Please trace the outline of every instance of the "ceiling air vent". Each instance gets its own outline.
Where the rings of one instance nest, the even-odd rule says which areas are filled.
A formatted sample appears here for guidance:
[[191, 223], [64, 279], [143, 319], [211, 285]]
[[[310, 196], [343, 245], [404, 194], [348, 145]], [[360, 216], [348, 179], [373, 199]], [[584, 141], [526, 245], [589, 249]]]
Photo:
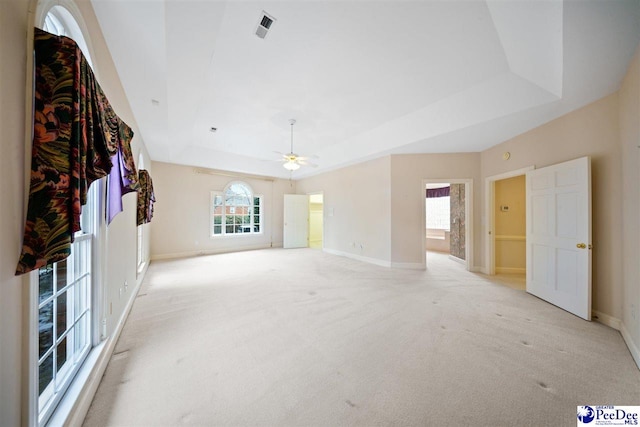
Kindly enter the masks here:
[[264, 39], [268, 31], [275, 20], [272, 16], [263, 11], [261, 16], [260, 21], [257, 26], [255, 34], [260, 38]]

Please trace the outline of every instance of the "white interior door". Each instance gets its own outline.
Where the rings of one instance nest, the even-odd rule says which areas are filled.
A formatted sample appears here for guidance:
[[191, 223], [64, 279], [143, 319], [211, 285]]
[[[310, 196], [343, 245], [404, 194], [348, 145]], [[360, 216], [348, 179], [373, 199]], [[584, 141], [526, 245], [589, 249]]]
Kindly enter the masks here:
[[308, 229], [309, 207], [309, 197], [305, 195], [284, 194], [284, 217], [283, 248], [299, 248], [308, 246]]
[[579, 159], [527, 172], [526, 177], [527, 204], [526, 209], [527, 234], [526, 291], [532, 294], [587, 320], [591, 320], [591, 196], [590, 157], [584, 157]]

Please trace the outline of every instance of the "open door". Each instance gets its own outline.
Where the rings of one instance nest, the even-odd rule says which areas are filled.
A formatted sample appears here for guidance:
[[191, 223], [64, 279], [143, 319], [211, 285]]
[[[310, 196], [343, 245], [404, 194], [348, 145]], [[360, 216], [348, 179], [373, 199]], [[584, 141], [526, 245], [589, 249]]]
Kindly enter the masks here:
[[283, 248], [299, 248], [308, 246], [308, 234], [309, 202], [309, 196], [305, 195], [284, 194], [284, 217]]
[[591, 194], [590, 157], [586, 157], [526, 172], [526, 230], [527, 253], [526, 258], [526, 291], [582, 318], [591, 321]]

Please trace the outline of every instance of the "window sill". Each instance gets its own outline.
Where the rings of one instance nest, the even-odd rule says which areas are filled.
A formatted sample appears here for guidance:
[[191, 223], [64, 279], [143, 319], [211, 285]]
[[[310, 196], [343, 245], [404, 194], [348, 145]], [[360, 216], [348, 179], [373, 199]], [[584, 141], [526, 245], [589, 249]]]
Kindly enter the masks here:
[[210, 239], [229, 239], [245, 237], [259, 236], [263, 236], [265, 234], [262, 232], [258, 233], [240, 233], [236, 234], [214, 235], [210, 235]]
[[[73, 420], [82, 423], [85, 414], [88, 409], [101, 378], [102, 377], [97, 375], [96, 369], [99, 361], [107, 349], [106, 339], [94, 347], [89, 353], [85, 361], [71, 383], [67, 391], [46, 424], [52, 426], [75, 424], [69, 422]], [[82, 403], [86, 403], [83, 410]]]
[[138, 277], [139, 276], [140, 276], [144, 270], [147, 262], [145, 261], [143, 262], [142, 262], [138, 265], [136, 273]]

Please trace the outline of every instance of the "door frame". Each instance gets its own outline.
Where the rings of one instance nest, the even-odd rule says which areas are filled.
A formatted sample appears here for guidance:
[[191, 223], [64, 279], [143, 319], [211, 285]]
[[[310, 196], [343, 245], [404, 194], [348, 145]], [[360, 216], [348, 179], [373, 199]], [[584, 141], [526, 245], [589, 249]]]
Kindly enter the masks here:
[[438, 183], [465, 184], [465, 261], [464, 259], [465, 270], [472, 271], [474, 264], [473, 249], [474, 245], [473, 236], [473, 179], [469, 178], [457, 178], [441, 179], [423, 178], [421, 188], [421, 216], [422, 264], [428, 269], [426, 251], [426, 217], [425, 194], [427, 184]]
[[[485, 231], [485, 265], [483, 269], [483, 274], [495, 275], [495, 214], [494, 210], [495, 198], [495, 182], [501, 180], [523, 175], [527, 172], [535, 169], [534, 165], [491, 176], [485, 178], [485, 223], [484, 227]], [[526, 196], [526, 187], [525, 189], [525, 198]]]
[[[325, 214], [324, 204], [325, 206], [324, 196], [324, 192], [322, 191], [317, 191], [313, 192], [309, 192], [305, 194], [309, 197], [309, 201], [310, 203], [310, 196], [315, 195], [322, 195], [323, 199], [322, 204], [323, 208], [322, 215], [322, 248], [320, 249], [324, 250], [325, 229], [324, 225], [325, 221], [324, 212]], [[309, 217], [309, 232], [308, 233], [310, 237], [310, 231], [311, 223], [310, 219]], [[309, 216], [310, 218], [311, 212], [309, 210]], [[309, 241], [309, 245], [310, 247], [310, 243]]]

